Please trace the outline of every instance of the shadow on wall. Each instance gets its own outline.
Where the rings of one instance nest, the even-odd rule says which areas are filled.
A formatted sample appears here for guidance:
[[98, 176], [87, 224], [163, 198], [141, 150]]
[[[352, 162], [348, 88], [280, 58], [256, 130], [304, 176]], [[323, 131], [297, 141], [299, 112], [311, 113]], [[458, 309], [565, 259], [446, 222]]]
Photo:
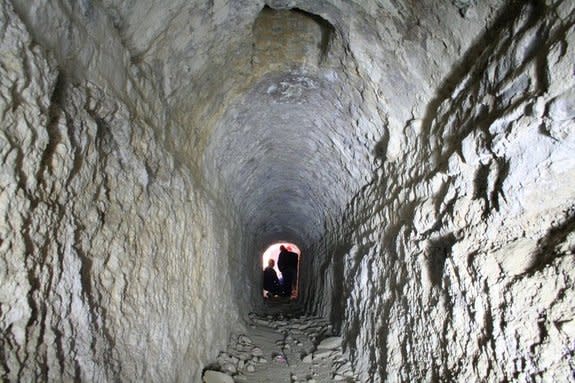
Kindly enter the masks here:
[[457, 241], [455, 234], [451, 233], [449, 234], [429, 241], [426, 251], [426, 254], [429, 278], [433, 286], [441, 286], [442, 277], [444, 273], [446, 259], [451, 255], [452, 248]]

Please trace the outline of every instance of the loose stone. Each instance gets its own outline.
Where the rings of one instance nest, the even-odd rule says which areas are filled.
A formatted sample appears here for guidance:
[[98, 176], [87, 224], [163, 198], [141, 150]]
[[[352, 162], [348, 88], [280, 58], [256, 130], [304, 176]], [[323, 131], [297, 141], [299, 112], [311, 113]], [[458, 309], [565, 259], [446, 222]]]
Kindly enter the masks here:
[[328, 337], [330, 338], [323, 339], [317, 347], [319, 349], [334, 349], [340, 347], [342, 341], [341, 337]]
[[234, 383], [234, 381], [232, 377], [224, 373], [217, 371], [216, 371], [209, 370], [204, 373], [204, 377], [203, 379], [205, 383]]

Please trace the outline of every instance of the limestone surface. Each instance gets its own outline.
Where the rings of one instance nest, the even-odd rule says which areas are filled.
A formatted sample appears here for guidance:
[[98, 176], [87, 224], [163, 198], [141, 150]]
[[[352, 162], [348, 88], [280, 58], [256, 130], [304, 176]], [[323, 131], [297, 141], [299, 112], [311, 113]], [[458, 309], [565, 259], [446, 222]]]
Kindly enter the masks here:
[[[216, 371], [240, 380], [278, 366], [286, 381], [437, 382], [574, 381], [575, 337], [575, 3], [570, 0], [424, 0], [420, 1], [330, 0], [97, 0], [70, 1], [2, 0], [0, 12], [0, 381], [200, 382], [204, 371]], [[274, 306], [262, 299], [262, 251], [277, 241], [291, 241], [301, 249], [299, 301]], [[264, 330], [254, 338], [251, 325]], [[317, 346], [334, 336], [327, 348]], [[291, 371], [282, 361], [299, 366]]]

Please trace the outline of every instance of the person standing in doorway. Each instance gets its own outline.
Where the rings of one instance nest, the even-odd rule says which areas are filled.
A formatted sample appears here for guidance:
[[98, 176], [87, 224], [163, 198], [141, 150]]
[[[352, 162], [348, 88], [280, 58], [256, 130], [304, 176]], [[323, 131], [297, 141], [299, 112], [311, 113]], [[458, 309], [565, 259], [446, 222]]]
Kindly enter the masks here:
[[278, 267], [283, 276], [282, 287], [283, 296], [290, 297], [295, 284], [297, 283], [297, 278], [298, 256], [296, 253], [289, 251], [284, 245], [280, 245], [280, 253], [278, 257]]

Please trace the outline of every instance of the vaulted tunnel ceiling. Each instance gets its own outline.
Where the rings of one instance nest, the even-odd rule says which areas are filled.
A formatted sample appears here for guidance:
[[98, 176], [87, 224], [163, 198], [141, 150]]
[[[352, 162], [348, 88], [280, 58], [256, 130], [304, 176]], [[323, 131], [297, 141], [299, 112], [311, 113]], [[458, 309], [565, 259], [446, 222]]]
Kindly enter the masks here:
[[[218, 4], [174, 2], [168, 7], [154, 2], [131, 2], [121, 5], [104, 1], [105, 6], [136, 61], [157, 72], [169, 109], [171, 123], [166, 129], [168, 144], [220, 198], [237, 209], [245, 225], [255, 233], [258, 244], [281, 238], [309, 243], [321, 237], [327, 224], [337, 220], [346, 203], [368, 180], [379, 155], [384, 155], [390, 129], [396, 129], [429, 95], [429, 87], [438, 78], [431, 72], [445, 70], [445, 60], [435, 60], [423, 67], [426, 55], [434, 55], [436, 50], [428, 40], [438, 21], [426, 13], [426, 6], [410, 7], [406, 4], [382, 5], [377, 9], [362, 2], [343, 4], [338, 9], [326, 2], [236, 2], [230, 7], [218, 8]], [[434, 32], [447, 36], [454, 46], [441, 46], [442, 55], [461, 49], [461, 36], [450, 34], [450, 25]], [[381, 39], [403, 41], [403, 46], [378, 46]], [[411, 35], [399, 36], [405, 23], [410, 24]], [[211, 16], [209, 24], [199, 20], [207, 14]]]

